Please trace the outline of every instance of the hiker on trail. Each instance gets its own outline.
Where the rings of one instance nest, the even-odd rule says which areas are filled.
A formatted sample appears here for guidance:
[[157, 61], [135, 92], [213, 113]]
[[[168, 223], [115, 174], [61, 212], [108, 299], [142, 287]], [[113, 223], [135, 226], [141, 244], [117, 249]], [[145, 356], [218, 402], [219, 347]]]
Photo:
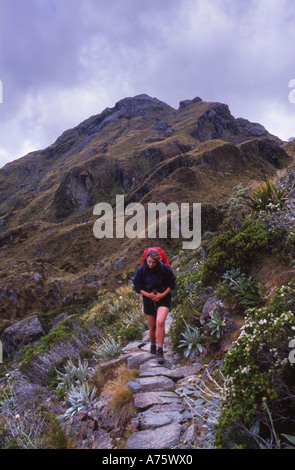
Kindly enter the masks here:
[[144, 260], [144, 264], [138, 268], [133, 278], [135, 291], [143, 296], [143, 309], [147, 317], [149, 329], [149, 336], [151, 344], [150, 352], [157, 355], [159, 364], [164, 364], [163, 346], [165, 334], [165, 322], [171, 306], [171, 292], [175, 287], [176, 278], [171, 267], [161, 261], [161, 257], [158, 250], [154, 249], [150, 249], [147, 254]]

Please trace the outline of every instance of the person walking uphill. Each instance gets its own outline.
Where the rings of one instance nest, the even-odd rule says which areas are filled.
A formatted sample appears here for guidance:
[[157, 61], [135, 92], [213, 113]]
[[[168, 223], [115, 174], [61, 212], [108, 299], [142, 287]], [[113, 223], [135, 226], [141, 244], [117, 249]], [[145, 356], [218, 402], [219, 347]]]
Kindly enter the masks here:
[[157, 250], [151, 248], [148, 252], [143, 265], [138, 268], [133, 278], [134, 290], [143, 297], [143, 308], [144, 312], [147, 316], [151, 346], [150, 352], [157, 355], [158, 361], [162, 365], [164, 362], [163, 346], [165, 334], [165, 322], [171, 306], [171, 292], [175, 287], [176, 278], [173, 272], [172, 268], [161, 262], [161, 256]]

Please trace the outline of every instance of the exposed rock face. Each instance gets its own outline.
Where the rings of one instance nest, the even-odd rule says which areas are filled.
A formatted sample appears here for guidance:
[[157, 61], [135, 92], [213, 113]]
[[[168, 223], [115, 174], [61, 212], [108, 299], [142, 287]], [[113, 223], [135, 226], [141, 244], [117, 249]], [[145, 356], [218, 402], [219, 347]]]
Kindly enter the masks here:
[[234, 143], [239, 143], [245, 140], [245, 137], [250, 139], [252, 138], [263, 137], [267, 138], [269, 135], [266, 129], [261, 124], [255, 123], [251, 123], [247, 120], [241, 118], [235, 119], [231, 114], [228, 106], [220, 103], [214, 103], [203, 115], [199, 117], [196, 127], [191, 132], [192, 136], [202, 142], [214, 139], [225, 138]]
[[192, 136], [202, 142], [209, 140], [221, 138], [226, 131], [234, 135], [235, 136], [239, 134], [238, 128], [235, 123], [235, 120], [232, 116], [229, 110], [228, 106], [217, 103], [206, 111], [198, 120], [197, 125], [191, 133]]
[[55, 194], [54, 199], [55, 215], [58, 221], [68, 217], [76, 211], [81, 215], [90, 208], [93, 208], [99, 195], [102, 197], [107, 198], [113, 184], [117, 183], [124, 191], [128, 191], [135, 183], [138, 176], [137, 172], [132, 163], [126, 162], [118, 162], [114, 160], [105, 161], [99, 157], [90, 163], [71, 169], [63, 178]]
[[255, 139], [242, 143], [239, 148], [242, 157], [252, 161], [252, 163], [258, 162], [260, 158], [261, 158], [278, 169], [282, 168], [286, 161], [287, 161], [288, 157], [284, 149], [276, 142], [272, 140], [268, 139]]
[[7, 355], [9, 356], [18, 348], [27, 344], [32, 343], [39, 340], [43, 336], [45, 336], [45, 333], [36, 315], [33, 315], [5, 329], [2, 336], [2, 340], [3, 348]]
[[95, 204], [94, 183], [93, 175], [87, 171], [75, 168], [66, 175], [55, 196], [56, 212], [56, 218], [64, 218], [71, 214], [74, 210], [78, 210], [81, 213]]
[[125, 267], [127, 262], [127, 258], [125, 257], [121, 257], [115, 262], [114, 266], [114, 270], [117, 271], [124, 268]]
[[3, 234], [5, 235], [0, 236], [0, 247], [4, 246], [7, 244], [11, 243], [21, 234], [22, 230], [21, 228], [17, 228], [19, 229], [14, 229], [8, 230]]

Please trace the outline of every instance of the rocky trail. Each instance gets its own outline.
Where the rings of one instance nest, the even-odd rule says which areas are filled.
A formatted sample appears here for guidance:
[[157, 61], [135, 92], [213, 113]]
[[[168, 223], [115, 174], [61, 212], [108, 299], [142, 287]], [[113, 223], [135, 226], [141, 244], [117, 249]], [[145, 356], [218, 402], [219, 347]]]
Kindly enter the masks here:
[[[138, 378], [131, 379], [128, 384], [134, 392], [134, 403], [138, 411], [137, 416], [131, 421], [131, 428], [132, 432], [125, 445], [124, 449], [185, 449], [203, 447], [210, 444], [214, 436], [213, 431], [207, 421], [208, 417], [215, 413], [218, 400], [214, 399], [209, 401], [196, 389], [195, 384], [202, 381], [203, 366], [198, 363], [188, 366], [184, 366], [179, 363], [178, 356], [172, 349], [169, 331], [172, 317], [168, 317], [166, 324], [166, 332], [164, 350], [165, 361], [163, 365], [159, 365], [156, 357], [149, 353], [150, 344], [147, 331], [144, 336], [142, 342], [130, 343], [124, 350], [132, 354], [127, 360], [129, 368], [139, 368]], [[192, 397], [194, 401], [193, 407], [188, 406], [186, 398]]]
[[[203, 380], [208, 372], [219, 366], [218, 360], [204, 367], [199, 362], [189, 366], [185, 366], [179, 362], [179, 356], [172, 350], [169, 332], [171, 319], [168, 315], [166, 323], [166, 331], [164, 347], [164, 365], [159, 365], [155, 355], [149, 354], [150, 346], [148, 332], [144, 333], [142, 340], [129, 343], [124, 349], [123, 355], [116, 359], [100, 365], [102, 372], [113, 366], [125, 363], [130, 369], [135, 369], [139, 371], [137, 378], [130, 379], [128, 385], [133, 391], [133, 400], [137, 411], [136, 416], [131, 419], [122, 431], [114, 426], [114, 418], [107, 395], [103, 394], [88, 405], [81, 411], [67, 421], [65, 428], [68, 435], [73, 437], [75, 448], [88, 449], [186, 449], [211, 448], [214, 441], [214, 429], [212, 421], [218, 412], [218, 405], [219, 399], [215, 397], [208, 398], [208, 394], [202, 391]], [[188, 405], [188, 400], [192, 402], [192, 407]]]

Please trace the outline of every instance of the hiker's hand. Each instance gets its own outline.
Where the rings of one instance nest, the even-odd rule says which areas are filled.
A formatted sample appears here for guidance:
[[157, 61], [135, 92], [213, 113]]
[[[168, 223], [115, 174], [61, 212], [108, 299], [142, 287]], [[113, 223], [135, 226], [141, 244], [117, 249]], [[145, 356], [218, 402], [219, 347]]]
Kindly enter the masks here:
[[163, 298], [163, 294], [159, 293], [157, 293], [153, 299], [156, 303], [157, 302], [159, 301]]
[[149, 298], [153, 300], [155, 300], [156, 294], [152, 292], [151, 293], [147, 293], [147, 291], [144, 295]]

